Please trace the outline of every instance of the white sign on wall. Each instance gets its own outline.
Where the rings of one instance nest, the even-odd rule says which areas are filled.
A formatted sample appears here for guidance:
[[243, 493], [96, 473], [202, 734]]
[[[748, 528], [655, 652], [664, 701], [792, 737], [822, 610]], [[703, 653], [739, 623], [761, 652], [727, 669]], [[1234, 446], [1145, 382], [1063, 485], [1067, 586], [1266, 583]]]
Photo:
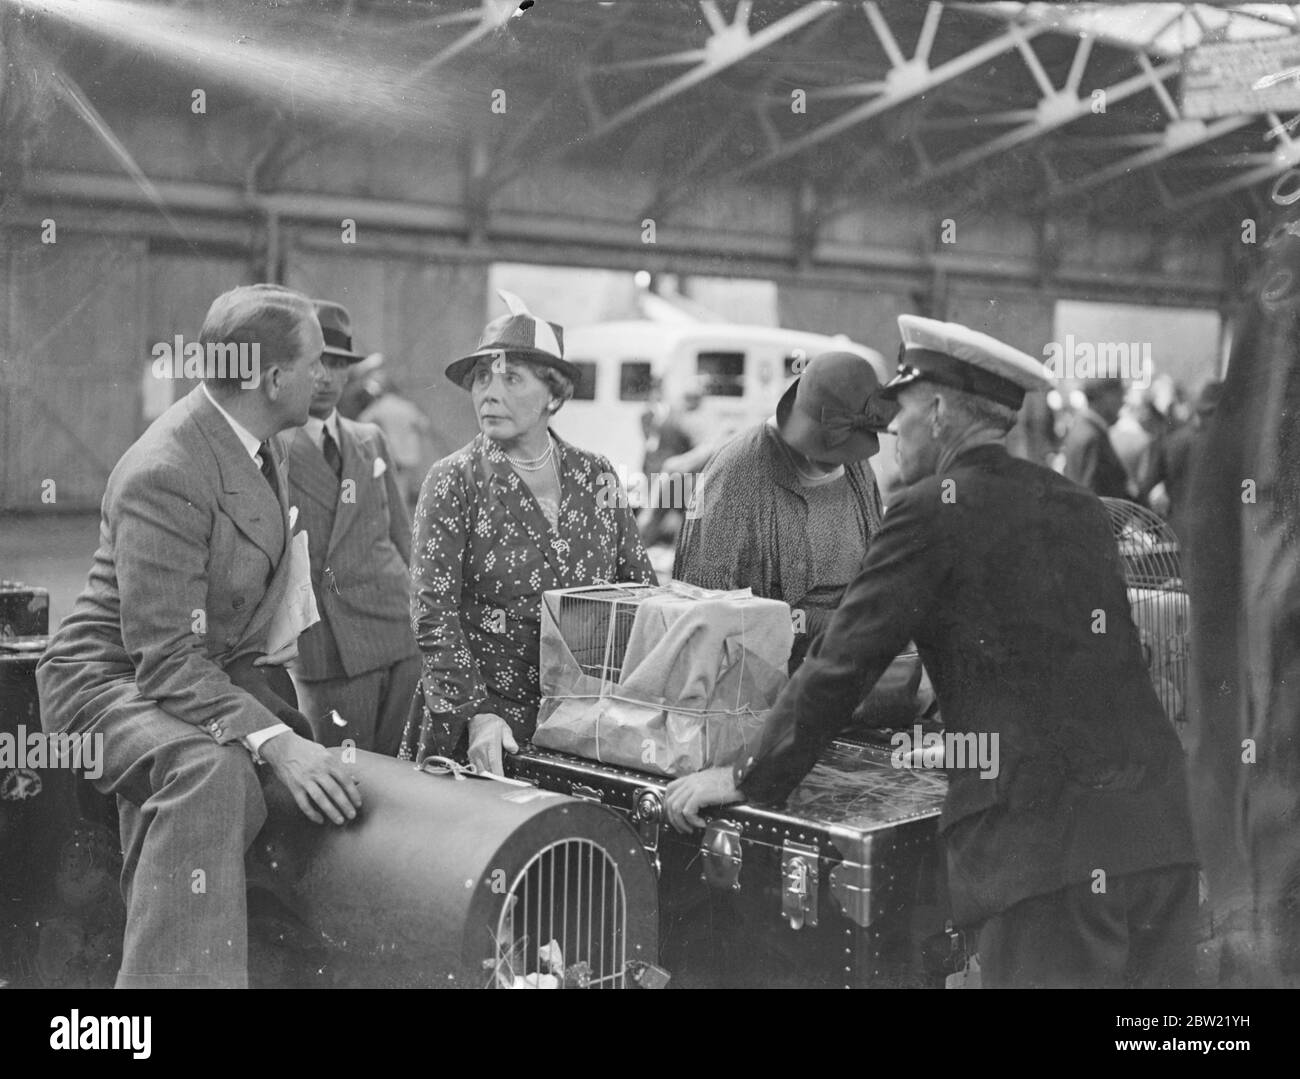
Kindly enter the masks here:
[[1181, 84], [1184, 117], [1204, 119], [1237, 115], [1300, 110], [1300, 35], [1251, 41], [1202, 45], [1184, 54]]

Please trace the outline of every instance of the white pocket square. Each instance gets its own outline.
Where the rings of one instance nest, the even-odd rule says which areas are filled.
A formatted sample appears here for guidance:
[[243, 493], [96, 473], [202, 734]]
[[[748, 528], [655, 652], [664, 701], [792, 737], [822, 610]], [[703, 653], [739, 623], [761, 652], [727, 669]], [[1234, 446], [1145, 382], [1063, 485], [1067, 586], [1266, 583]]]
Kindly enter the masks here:
[[386, 461], [382, 458], [376, 458], [374, 462], [373, 473], [373, 478], [379, 478], [386, 472], [387, 468]]
[[291, 506], [289, 509], [288, 519], [291, 530], [295, 526], [299, 513], [298, 506]]

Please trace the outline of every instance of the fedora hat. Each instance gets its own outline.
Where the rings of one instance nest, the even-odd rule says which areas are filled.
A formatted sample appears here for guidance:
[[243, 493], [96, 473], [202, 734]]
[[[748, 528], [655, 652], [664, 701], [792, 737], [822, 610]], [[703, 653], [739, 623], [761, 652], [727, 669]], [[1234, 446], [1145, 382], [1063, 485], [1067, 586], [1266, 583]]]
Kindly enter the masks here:
[[461, 388], [480, 359], [500, 357], [552, 367], [575, 383], [580, 379], [579, 368], [563, 359], [563, 327], [535, 317], [519, 297], [502, 289], [497, 292], [510, 311], [487, 324], [474, 351], [468, 355], [452, 362], [445, 370], [447, 378]]
[[346, 359], [350, 363], [357, 363], [365, 359], [364, 355], [354, 351], [353, 346], [350, 313], [341, 305], [327, 300], [313, 300], [312, 302], [325, 342], [323, 354], [336, 356]]
[[783, 439], [810, 460], [828, 464], [840, 464], [867, 459], [879, 451], [878, 433], [884, 431], [897, 413], [898, 405], [880, 396], [880, 381], [870, 361], [855, 353], [837, 351], [820, 354], [812, 359], [796, 381], [785, 391], [777, 407], [777, 423]]

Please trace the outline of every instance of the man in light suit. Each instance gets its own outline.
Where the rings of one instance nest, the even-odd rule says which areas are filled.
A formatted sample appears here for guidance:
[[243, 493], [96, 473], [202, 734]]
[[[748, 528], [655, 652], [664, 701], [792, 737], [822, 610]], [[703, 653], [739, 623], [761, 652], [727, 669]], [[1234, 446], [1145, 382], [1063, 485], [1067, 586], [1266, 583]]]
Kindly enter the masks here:
[[203, 384], [166, 411], [122, 457], [109, 478], [102, 506], [100, 540], [86, 588], [52, 640], [37, 669], [44, 728], [102, 737], [101, 792], [119, 797], [127, 922], [118, 987], [241, 987], [247, 985], [247, 929], [244, 858], [268, 812], [257, 767], [265, 764], [308, 818], [340, 824], [356, 816], [361, 794], [339, 759], [290, 728], [306, 726], [300, 714], [269, 691], [266, 672], [285, 655], [266, 656], [271, 619], [285, 595], [288, 572], [286, 479], [270, 438], [279, 431], [304, 422], [322, 346], [321, 332], [307, 298], [278, 286], [254, 285], [228, 291], [212, 303], [199, 338], [210, 358], [223, 346], [244, 346], [256, 360], [256, 379], [229, 374], [210, 361]]
[[307, 532], [312, 581], [321, 620], [302, 634], [292, 672], [300, 701], [322, 744], [337, 745], [348, 739], [357, 747], [396, 757], [420, 674], [419, 653], [409, 619], [410, 524], [390, 450], [379, 427], [342, 418], [336, 408], [351, 366], [364, 358], [353, 350], [350, 315], [339, 303], [313, 301], [325, 343], [306, 424], [279, 436], [287, 453], [291, 502], [297, 509], [296, 527]]

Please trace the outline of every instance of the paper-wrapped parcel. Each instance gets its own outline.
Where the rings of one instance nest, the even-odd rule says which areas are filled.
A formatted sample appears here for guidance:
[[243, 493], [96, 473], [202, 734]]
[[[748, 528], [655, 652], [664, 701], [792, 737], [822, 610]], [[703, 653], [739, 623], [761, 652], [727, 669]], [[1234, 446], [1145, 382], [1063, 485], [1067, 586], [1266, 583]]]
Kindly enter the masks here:
[[757, 748], [766, 716], [786, 682], [793, 637], [790, 608], [783, 602], [753, 596], [750, 590], [708, 591], [674, 581], [665, 586], [615, 585], [544, 592], [541, 611], [540, 685], [542, 697], [534, 740], [536, 745], [623, 767], [675, 777], [709, 767], [732, 764]]

